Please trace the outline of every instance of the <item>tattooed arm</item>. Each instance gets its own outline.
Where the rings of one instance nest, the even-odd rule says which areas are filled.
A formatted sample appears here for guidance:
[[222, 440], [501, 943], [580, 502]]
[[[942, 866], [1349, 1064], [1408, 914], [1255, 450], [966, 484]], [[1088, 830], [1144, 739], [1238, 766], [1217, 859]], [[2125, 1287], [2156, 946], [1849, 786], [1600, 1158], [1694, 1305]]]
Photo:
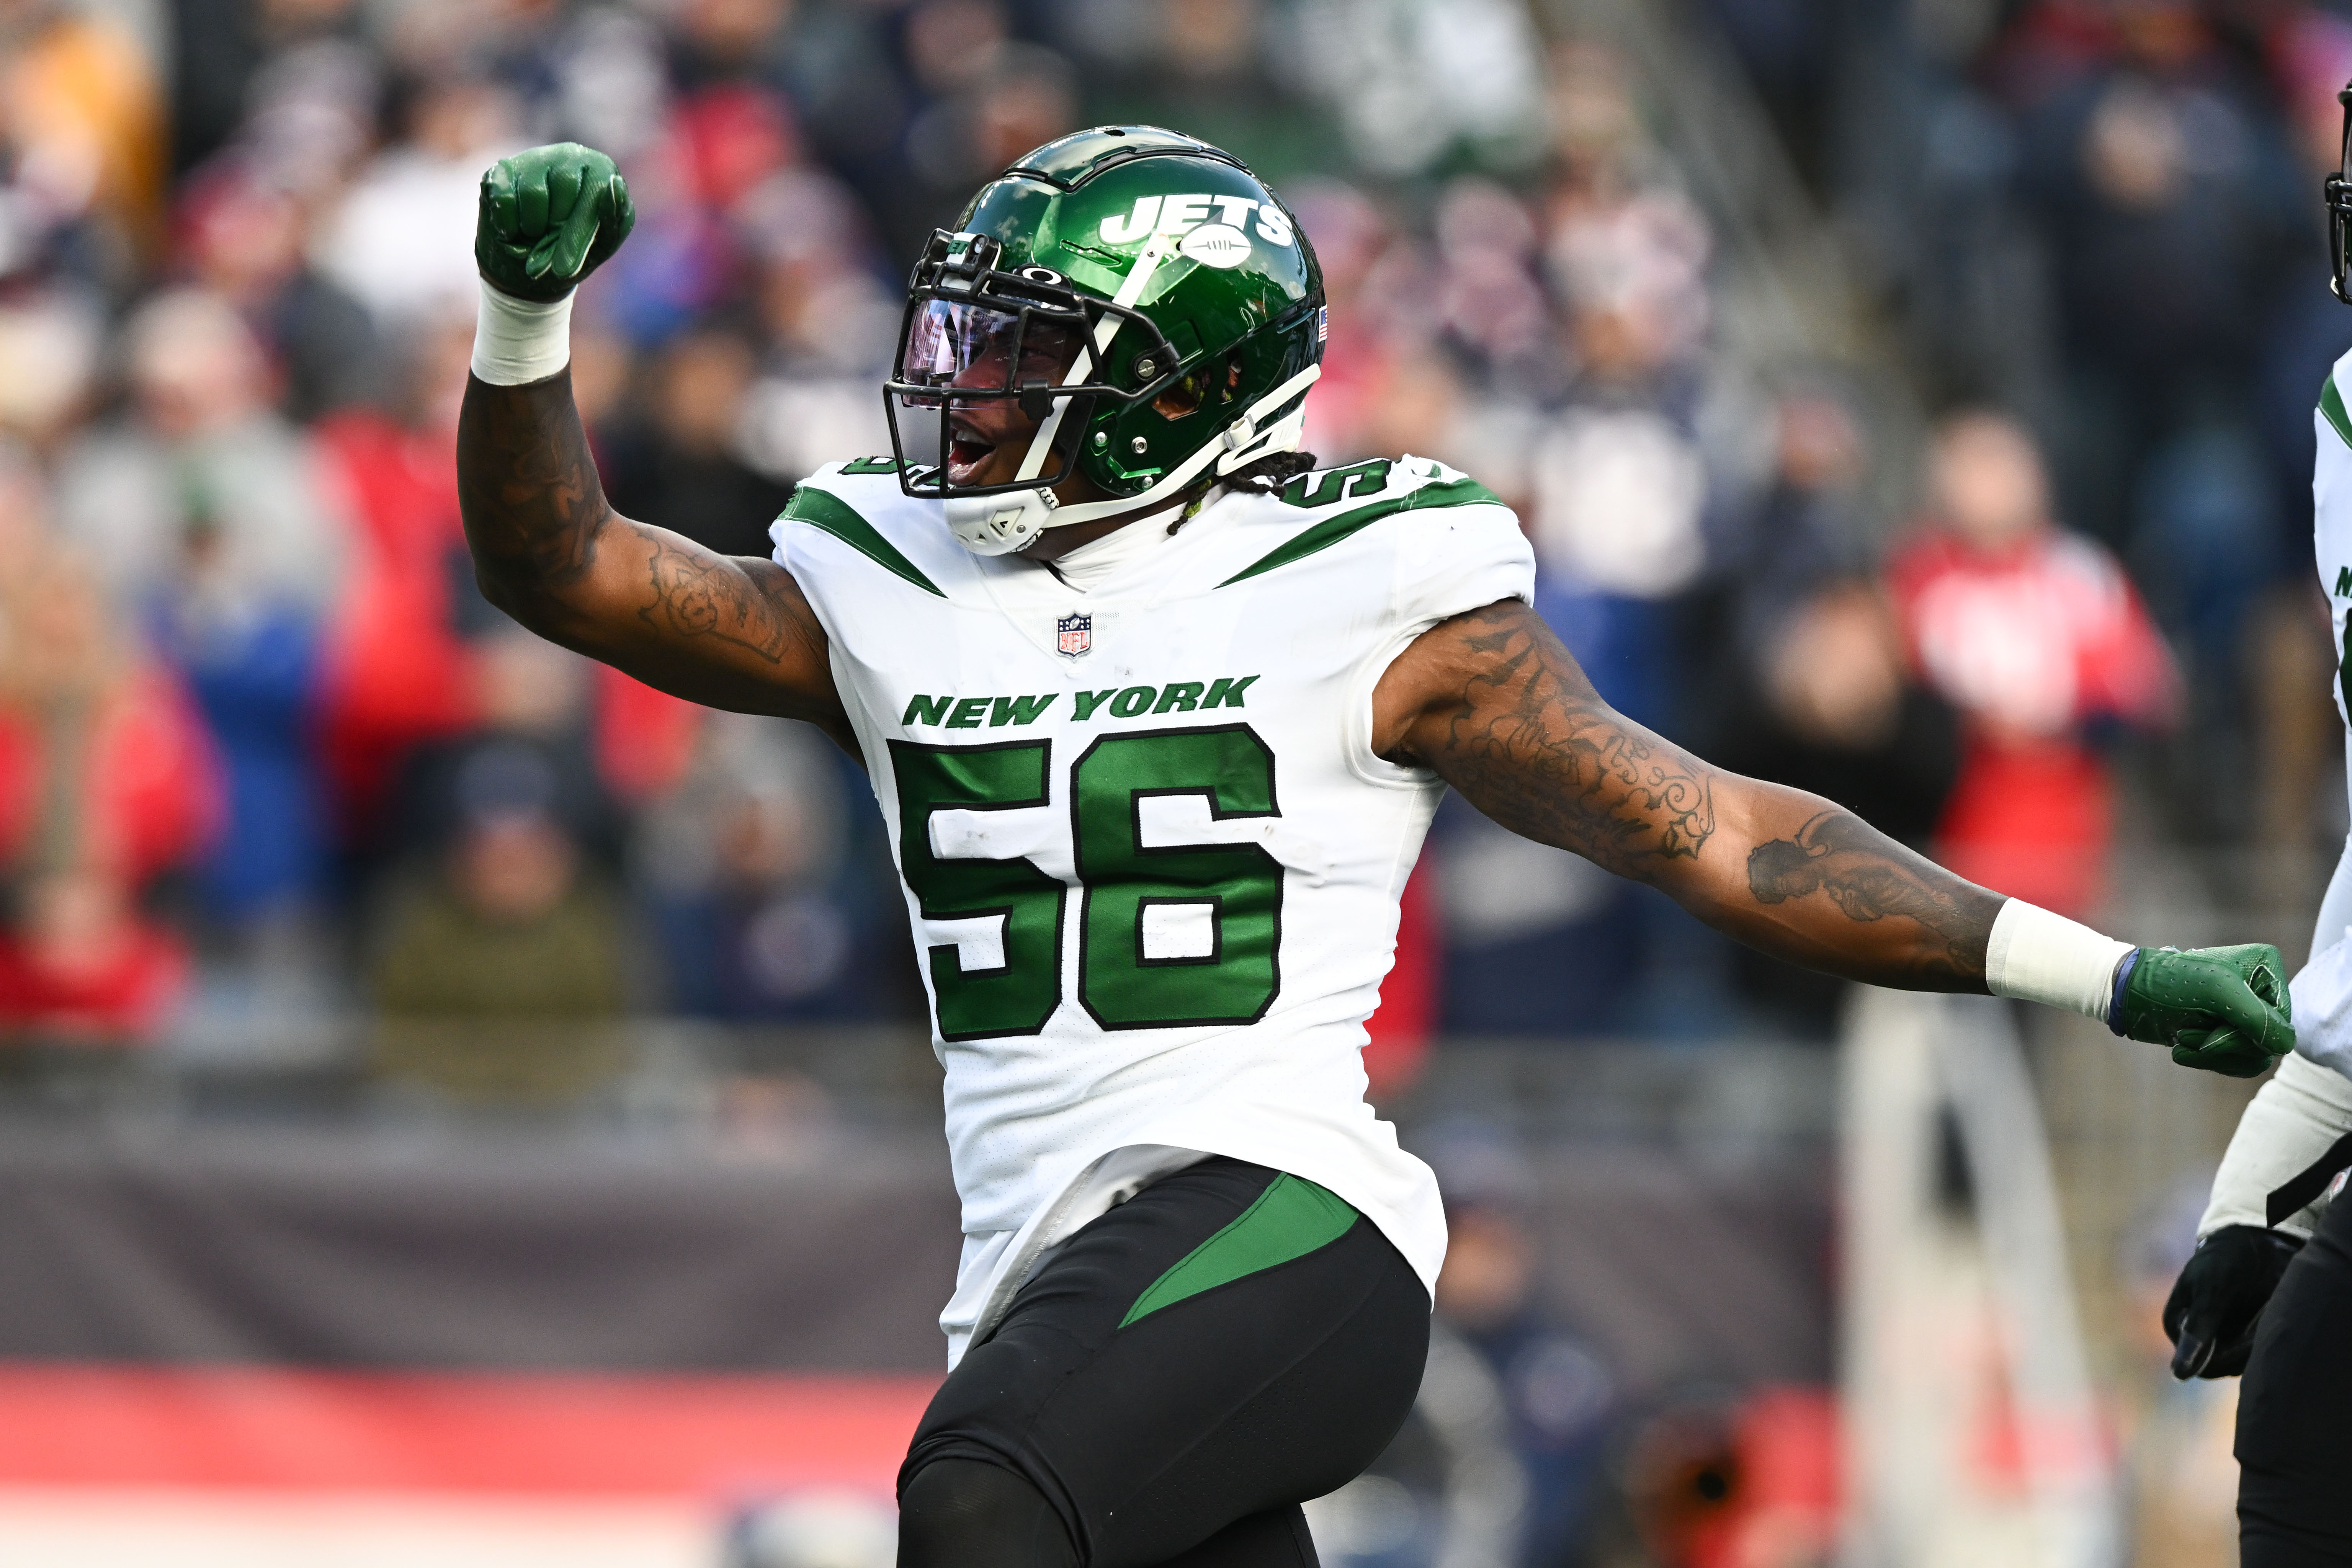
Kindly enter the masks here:
[[1419, 638], [1384, 674], [1374, 695], [1375, 748], [1391, 762], [1433, 768], [1491, 819], [1529, 838], [1579, 852], [1611, 872], [1656, 886], [1717, 929], [1776, 956], [1843, 977], [1911, 989], [1983, 992], [1988, 936], [2003, 898], [1937, 867], [1822, 798], [1720, 771], [1613, 712], [1598, 695], [1571, 655], [1527, 605], [1507, 601], [1442, 623]]
[[615, 665], [654, 686], [709, 706], [810, 719], [847, 744], [848, 726], [830, 675], [825, 635], [792, 575], [772, 561], [720, 556], [677, 534], [620, 517], [605, 499], [572, 399], [569, 370], [545, 380], [509, 387], [469, 379], [457, 441], [460, 502], [478, 580], [491, 601], [539, 634]]

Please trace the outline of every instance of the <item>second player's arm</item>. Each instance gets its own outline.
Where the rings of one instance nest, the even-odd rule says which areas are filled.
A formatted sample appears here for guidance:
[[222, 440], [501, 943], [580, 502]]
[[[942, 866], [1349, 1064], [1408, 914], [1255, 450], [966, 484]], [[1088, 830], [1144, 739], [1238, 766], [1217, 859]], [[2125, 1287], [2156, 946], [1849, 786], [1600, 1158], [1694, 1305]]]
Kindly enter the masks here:
[[544, 380], [507, 387], [469, 378], [457, 439], [459, 499], [478, 581], [490, 601], [532, 632], [614, 665], [662, 690], [708, 706], [807, 719], [845, 739], [847, 724], [831, 678], [825, 634], [791, 573], [772, 560], [720, 556], [675, 533], [620, 516], [605, 497], [573, 400], [569, 370]]
[[1848, 811], [1817, 796], [1722, 771], [1611, 710], [1559, 642], [1528, 607], [1513, 600], [1455, 618], [1422, 635], [1384, 674], [1375, 697], [1376, 748], [1391, 761], [1431, 768], [1487, 816], [1524, 836], [1578, 852], [1608, 870], [1659, 888], [1698, 917], [1748, 945], [1801, 965], [1855, 979], [1911, 989], [1984, 992], [1988, 938], [2004, 899], [1906, 850]]

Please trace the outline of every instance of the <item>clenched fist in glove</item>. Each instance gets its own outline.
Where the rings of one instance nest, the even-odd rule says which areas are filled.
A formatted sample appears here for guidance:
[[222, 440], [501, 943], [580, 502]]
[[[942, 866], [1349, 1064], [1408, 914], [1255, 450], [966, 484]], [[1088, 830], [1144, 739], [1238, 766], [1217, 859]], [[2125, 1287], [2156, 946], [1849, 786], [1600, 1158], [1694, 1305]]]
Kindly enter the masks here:
[[499, 161], [484, 175], [480, 185], [475, 251], [478, 272], [492, 287], [515, 298], [546, 303], [564, 297], [619, 248], [634, 225], [634, 212], [625, 185], [611, 157], [581, 144], [567, 142], [534, 148]]
[[2235, 1077], [2258, 1077], [2295, 1044], [2289, 994], [2279, 951], [2265, 944], [2185, 950], [2139, 947], [2119, 966], [2109, 1023], [2116, 1034], [2169, 1047], [2178, 1063]]

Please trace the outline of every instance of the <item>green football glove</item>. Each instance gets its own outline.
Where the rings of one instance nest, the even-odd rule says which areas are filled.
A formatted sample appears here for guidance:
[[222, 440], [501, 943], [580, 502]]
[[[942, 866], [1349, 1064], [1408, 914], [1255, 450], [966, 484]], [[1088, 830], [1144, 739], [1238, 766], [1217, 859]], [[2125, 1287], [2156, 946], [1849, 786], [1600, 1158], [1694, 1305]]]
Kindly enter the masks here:
[[2235, 1077], [2257, 1077], [2294, 1045], [2290, 1000], [2279, 951], [2264, 944], [2187, 950], [2139, 947], [2110, 1014], [2111, 1030], [2137, 1040], [2168, 1046], [2178, 1063]]
[[634, 211], [625, 183], [609, 156], [582, 144], [569, 142], [537, 147], [499, 161], [485, 172], [480, 184], [475, 251], [479, 274], [495, 288], [514, 298], [545, 303], [562, 298], [617, 250], [634, 225]]

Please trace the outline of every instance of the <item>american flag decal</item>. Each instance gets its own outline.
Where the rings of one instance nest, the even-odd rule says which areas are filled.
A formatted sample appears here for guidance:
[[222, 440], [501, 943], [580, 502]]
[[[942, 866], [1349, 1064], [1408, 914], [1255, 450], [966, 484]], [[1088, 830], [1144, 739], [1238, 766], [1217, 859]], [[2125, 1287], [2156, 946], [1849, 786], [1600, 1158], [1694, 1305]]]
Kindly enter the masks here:
[[1317, 340], [1318, 346], [1328, 343], [1328, 306], [1318, 307], [1317, 323]]
[[1074, 612], [1058, 618], [1056, 624], [1056, 650], [1063, 656], [1074, 658], [1084, 656], [1090, 651], [1092, 618], [1090, 612]]

